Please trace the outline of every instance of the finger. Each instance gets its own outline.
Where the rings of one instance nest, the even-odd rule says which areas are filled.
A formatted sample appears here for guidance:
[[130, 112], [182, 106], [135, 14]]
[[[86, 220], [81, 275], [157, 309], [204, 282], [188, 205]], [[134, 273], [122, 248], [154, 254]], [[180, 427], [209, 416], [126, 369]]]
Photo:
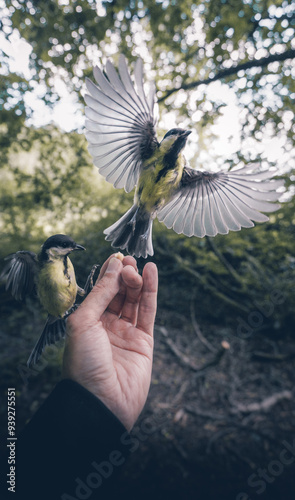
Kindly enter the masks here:
[[[135, 288], [138, 287], [137, 283], [139, 279], [140, 284], [139, 287], [141, 287], [142, 282], [142, 278], [137, 272], [137, 266], [135, 270], [136, 260], [131, 257], [129, 259], [123, 260], [123, 265], [129, 261], [130, 261], [130, 265], [123, 267], [122, 273], [122, 277], [119, 291], [110, 304], [108, 308], [108, 311], [119, 316], [122, 315], [122, 310], [127, 299], [128, 302], [129, 291], [127, 293], [127, 287], [130, 286], [132, 287], [135, 282]], [[136, 318], [133, 313], [130, 317], [126, 309], [127, 316], [125, 320], [128, 321], [132, 318]], [[123, 276], [127, 276], [127, 281], [123, 279]], [[125, 273], [125, 268], [127, 270]]]
[[158, 273], [156, 265], [151, 262], [145, 265], [142, 276], [143, 280], [143, 284], [139, 306], [138, 312], [137, 327], [150, 335], [153, 335], [154, 323], [156, 314], [157, 304], [158, 278]]
[[104, 263], [101, 268], [100, 271], [99, 275], [96, 282], [98, 282], [103, 277], [108, 265], [111, 258], [114, 258], [114, 255], [111, 255]]
[[[118, 293], [111, 302], [108, 307], [108, 311], [113, 313], [114, 314], [119, 316], [122, 310], [122, 308], [124, 304], [126, 296], [126, 286], [123, 280], [121, 280], [119, 292]], [[131, 267], [137, 271], [137, 269], [136, 260], [132, 257], [131, 256], [127, 256], [123, 258], [122, 262], [124, 267], [128, 265], [129, 266], [133, 266]]]
[[[100, 280], [103, 276], [110, 260], [112, 258], [118, 258], [118, 253], [110, 255], [106, 261], [105, 261], [100, 270], [99, 276], [98, 276], [97, 280]], [[131, 256], [124, 256], [122, 260], [123, 266], [130, 265], [136, 270], [137, 270], [137, 263], [135, 259]]]
[[123, 265], [124, 267], [128, 265], [132, 266], [138, 272], [137, 263], [134, 257], [130, 256], [125, 256], [123, 259]]
[[[123, 256], [120, 252], [115, 254], [110, 255], [106, 261], [105, 261], [100, 270], [99, 277], [98, 275], [97, 281], [99, 281], [103, 277], [106, 270], [108, 266], [109, 262], [112, 258], [118, 258], [118, 260], [122, 260], [123, 261]], [[117, 257], [120, 256], [118, 255], [122, 256], [122, 258]]]
[[[118, 292], [108, 306], [108, 311], [116, 315], [120, 314], [125, 301], [126, 293], [126, 287], [123, 281], [120, 282], [120, 287]], [[112, 258], [117, 258], [118, 260], [122, 260], [123, 266], [127, 266], [128, 265], [133, 267], [137, 272], [137, 264], [134, 258], [130, 256], [126, 256], [122, 258], [117, 257], [123, 255], [121, 253], [117, 253], [111, 255], [104, 263], [101, 268], [99, 275], [96, 282], [97, 283], [102, 279], [105, 273], [109, 263]]]
[[83, 302], [79, 308], [80, 311], [87, 307], [89, 316], [91, 315], [96, 317], [96, 319], [100, 319], [102, 314], [108, 307], [118, 293], [120, 289], [121, 278], [120, 278], [123, 265], [119, 259], [113, 257], [109, 259], [108, 264], [104, 271], [103, 278], [97, 280], [92, 290]]
[[139, 303], [143, 282], [142, 278], [135, 270], [132, 266], [127, 266], [123, 268], [121, 276], [122, 276], [122, 280], [126, 287], [126, 294], [124, 303], [122, 309], [121, 315], [121, 319], [122, 319], [135, 325], [137, 320], [137, 315]]
[[[114, 313], [112, 314], [118, 315], [120, 314], [125, 298], [125, 289], [122, 283], [122, 280], [120, 280], [120, 287], [118, 292], [108, 306], [108, 311]], [[118, 253], [114, 254], [112, 254], [104, 263], [102, 267], [99, 275], [97, 279], [97, 283], [102, 279], [105, 273], [109, 263], [111, 259], [116, 259], [120, 260], [122, 259], [118, 259]]]

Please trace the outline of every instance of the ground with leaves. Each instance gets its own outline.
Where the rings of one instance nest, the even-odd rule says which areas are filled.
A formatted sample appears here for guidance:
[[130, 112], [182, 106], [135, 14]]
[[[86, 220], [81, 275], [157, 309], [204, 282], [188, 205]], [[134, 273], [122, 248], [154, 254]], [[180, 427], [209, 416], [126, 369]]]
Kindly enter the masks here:
[[[294, 400], [295, 341], [291, 337], [283, 339], [278, 335], [258, 331], [246, 339], [241, 339], [233, 328], [207, 324], [200, 325], [196, 317], [197, 306], [191, 308], [191, 314], [186, 316], [161, 306], [158, 312], [155, 333], [155, 352], [152, 382], [147, 404], [134, 429], [132, 451], [118, 481], [118, 494], [128, 493], [132, 499], [165, 499], [169, 498], [206, 499], [255, 499], [260, 488], [265, 484], [265, 493], [261, 498], [275, 500], [280, 498], [291, 499], [295, 484], [294, 465], [278, 465], [284, 440], [293, 445], [295, 423]], [[34, 376], [27, 372], [24, 365], [25, 357], [19, 352], [29, 351], [33, 340], [29, 329], [23, 328], [23, 338], [16, 332], [10, 340], [1, 337], [1, 350], [4, 355], [2, 385], [17, 387], [18, 432], [42, 402], [60, 378], [61, 352], [50, 357], [47, 366]], [[258, 478], [259, 469], [268, 469], [269, 482]], [[254, 473], [252, 486], [246, 483]], [[247, 492], [249, 496], [239, 496], [239, 492]], [[33, 327], [40, 328], [38, 320]]]

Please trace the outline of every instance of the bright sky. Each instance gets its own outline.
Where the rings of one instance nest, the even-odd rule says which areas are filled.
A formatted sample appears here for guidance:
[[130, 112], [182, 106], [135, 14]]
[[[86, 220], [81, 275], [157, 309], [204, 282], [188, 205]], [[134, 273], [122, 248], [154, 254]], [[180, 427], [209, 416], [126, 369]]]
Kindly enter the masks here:
[[[67, 89], [66, 85], [62, 80], [57, 78], [55, 82], [56, 89], [61, 98], [60, 102], [51, 110], [47, 107], [41, 97], [45, 90], [39, 85], [33, 93], [27, 94], [26, 99], [26, 103], [33, 111], [33, 118], [28, 120], [28, 124], [33, 124], [38, 127], [46, 124], [52, 121], [61, 127], [64, 131], [69, 131], [74, 129], [83, 127], [84, 121], [82, 110], [76, 100], [70, 94]], [[11, 72], [22, 74], [25, 78], [30, 79], [31, 73], [29, 66], [29, 56], [32, 50], [30, 45], [15, 32], [14, 32], [9, 41], [5, 38], [4, 34], [0, 31], [0, 45], [2, 49], [9, 57], [9, 64]]]

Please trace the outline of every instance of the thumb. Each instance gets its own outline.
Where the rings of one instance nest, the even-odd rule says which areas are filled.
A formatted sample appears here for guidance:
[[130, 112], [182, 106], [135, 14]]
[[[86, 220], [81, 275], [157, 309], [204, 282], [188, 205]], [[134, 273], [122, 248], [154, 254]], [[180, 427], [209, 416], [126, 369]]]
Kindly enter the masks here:
[[123, 267], [122, 262], [113, 256], [110, 260], [102, 278], [97, 280], [92, 290], [80, 306], [79, 309], [87, 307], [88, 316], [94, 316], [99, 319], [119, 291], [120, 285], [120, 277]]

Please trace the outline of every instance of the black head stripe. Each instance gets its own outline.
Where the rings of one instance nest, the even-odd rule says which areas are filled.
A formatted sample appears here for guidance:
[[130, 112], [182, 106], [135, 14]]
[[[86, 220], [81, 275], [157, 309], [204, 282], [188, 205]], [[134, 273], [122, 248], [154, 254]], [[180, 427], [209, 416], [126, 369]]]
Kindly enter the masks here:
[[170, 130], [165, 134], [164, 139], [172, 135], [177, 135], [175, 136], [182, 134], [180, 133], [186, 132], [183, 129], [179, 128], [174, 128]]
[[58, 247], [65, 248], [70, 247], [75, 248], [76, 244], [73, 239], [68, 236], [62, 234], [58, 234], [52, 236], [47, 239], [43, 245], [43, 250], [47, 250], [50, 248], [54, 247]]

